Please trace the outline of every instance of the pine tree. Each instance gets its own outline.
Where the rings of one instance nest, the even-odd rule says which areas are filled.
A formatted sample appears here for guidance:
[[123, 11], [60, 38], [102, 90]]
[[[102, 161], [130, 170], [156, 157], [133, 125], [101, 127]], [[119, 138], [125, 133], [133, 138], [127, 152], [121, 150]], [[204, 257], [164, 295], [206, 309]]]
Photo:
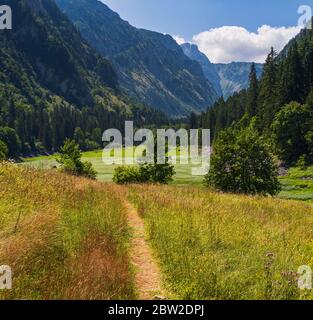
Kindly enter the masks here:
[[249, 78], [249, 87], [247, 91], [247, 99], [246, 112], [252, 117], [256, 115], [257, 109], [257, 102], [259, 90], [259, 86], [256, 71], [255, 63], [252, 63]]
[[258, 106], [259, 104], [258, 113], [259, 119], [258, 123], [258, 127], [262, 129], [269, 128], [271, 124], [274, 115], [277, 108], [277, 87], [278, 65], [276, 59], [277, 55], [273, 47], [271, 51], [266, 60], [264, 67], [263, 75], [261, 80], [260, 85], [258, 100]]
[[193, 111], [190, 115], [189, 121], [190, 129], [197, 129], [198, 127], [198, 118], [197, 116]]

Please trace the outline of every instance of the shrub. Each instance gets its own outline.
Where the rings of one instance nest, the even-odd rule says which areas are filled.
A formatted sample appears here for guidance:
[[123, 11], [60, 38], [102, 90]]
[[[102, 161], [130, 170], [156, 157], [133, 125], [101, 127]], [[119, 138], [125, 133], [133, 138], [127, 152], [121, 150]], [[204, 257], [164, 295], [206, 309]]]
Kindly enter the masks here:
[[124, 166], [120, 166], [114, 169], [113, 181], [116, 183], [121, 184], [125, 184], [140, 183], [141, 181], [141, 175], [140, 171], [138, 167]]
[[211, 168], [209, 172], [205, 177], [205, 184], [218, 190], [226, 192], [241, 193], [248, 194], [275, 195], [282, 189], [278, 180], [278, 169], [272, 157], [268, 146], [263, 139], [253, 127], [251, 124], [248, 128], [240, 129], [230, 128], [221, 132], [216, 141], [213, 147], [213, 154], [211, 158]]
[[[146, 150], [143, 151], [143, 157], [150, 158], [152, 163], [147, 163], [142, 164], [138, 167], [119, 167], [115, 170], [114, 174], [113, 181], [120, 184], [137, 183], [146, 183], [163, 184], [167, 184], [172, 181], [175, 174], [174, 166], [168, 162], [168, 158], [166, 155], [165, 164], [158, 164], [157, 141], [154, 137], [154, 153], [149, 155], [148, 156]], [[168, 153], [168, 145], [165, 146], [166, 153]]]
[[67, 139], [64, 144], [64, 145], [61, 149], [59, 154], [59, 158], [57, 158], [57, 162], [61, 165], [61, 170], [67, 173], [78, 176], [82, 176], [94, 179], [96, 178], [96, 173], [92, 166], [91, 162], [82, 162], [81, 159], [82, 155], [78, 145], [72, 140]]
[[143, 164], [138, 167], [122, 166], [116, 168], [114, 172], [113, 181], [119, 184], [127, 184], [148, 183], [163, 184], [167, 184], [171, 181], [174, 174], [175, 174], [174, 167], [167, 163], [165, 164]]
[[140, 166], [141, 179], [145, 182], [157, 183], [162, 184], [167, 184], [173, 180], [173, 176], [175, 175], [175, 171], [173, 166], [168, 163], [164, 163], [166, 164], [144, 164]]

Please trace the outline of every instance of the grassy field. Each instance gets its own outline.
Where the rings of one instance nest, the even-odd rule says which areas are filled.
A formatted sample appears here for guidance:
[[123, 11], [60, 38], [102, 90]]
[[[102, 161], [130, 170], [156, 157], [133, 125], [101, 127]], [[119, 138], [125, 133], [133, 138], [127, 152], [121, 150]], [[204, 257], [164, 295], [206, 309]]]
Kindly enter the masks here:
[[149, 239], [160, 262], [169, 289], [178, 297], [184, 299], [312, 299], [313, 295], [308, 291], [300, 291], [297, 287], [297, 271], [300, 265], [313, 265], [313, 207], [309, 204], [294, 201], [220, 194], [212, 193], [202, 188], [186, 187], [132, 186], [131, 200], [137, 207], [147, 226]]
[[[0, 299], [136, 299], [138, 291], [134, 284], [135, 271], [131, 263], [130, 249], [132, 232], [129, 227], [124, 204], [127, 200], [136, 207], [146, 226], [147, 239], [160, 266], [165, 286], [171, 297], [181, 299], [313, 299], [312, 291], [300, 291], [297, 286], [297, 269], [304, 264], [313, 267], [313, 206], [309, 203], [279, 199], [220, 194], [197, 186], [167, 186], [139, 185], [124, 187], [69, 176], [53, 170], [36, 170], [27, 166], [0, 164], [0, 265], [10, 265], [14, 271], [13, 291], [0, 291]], [[286, 179], [298, 180], [302, 172], [295, 169]], [[85, 158], [95, 156], [91, 152]]]
[[54, 171], [44, 171], [31, 169], [27, 167], [0, 163], [0, 265], [10, 265], [14, 273], [13, 290], [9, 291], [0, 291], [0, 299], [131, 299], [136, 297], [133, 281], [133, 275], [128, 256], [129, 233], [120, 192], [115, 191], [116, 186], [68, 176]]

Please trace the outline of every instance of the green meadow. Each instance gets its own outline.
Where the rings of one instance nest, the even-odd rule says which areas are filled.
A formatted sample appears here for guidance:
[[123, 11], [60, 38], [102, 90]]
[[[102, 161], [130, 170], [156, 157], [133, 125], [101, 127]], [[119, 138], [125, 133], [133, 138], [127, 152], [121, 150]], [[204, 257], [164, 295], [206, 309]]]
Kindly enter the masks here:
[[[114, 169], [120, 164], [107, 164], [103, 162], [103, 150], [99, 150], [93, 151], [84, 152], [82, 159], [84, 161], [88, 161], [92, 163], [94, 168], [97, 172], [97, 180], [104, 182], [111, 182], [113, 177]], [[172, 183], [176, 185], [202, 185], [203, 177], [201, 176], [192, 176], [192, 167], [196, 168], [196, 165], [190, 165], [180, 164], [178, 159], [176, 166], [175, 167], [176, 174]], [[50, 169], [58, 165], [56, 161], [56, 155], [49, 156], [42, 156], [30, 158], [25, 158], [23, 164], [30, 165], [33, 167], [40, 169]], [[123, 156], [129, 154], [130, 150], [123, 149], [122, 154]], [[173, 152], [168, 155], [174, 157], [175, 152]], [[136, 154], [140, 154], [140, 150], [136, 150]], [[105, 159], [109, 158], [110, 155], [105, 155]], [[177, 152], [177, 157], [181, 153]]]
[[[282, 191], [279, 196], [281, 198], [313, 202], [313, 167], [309, 167], [305, 169], [295, 168], [289, 168], [288, 175], [280, 178], [282, 185]], [[94, 151], [83, 152], [83, 160], [91, 162], [97, 172], [97, 180], [105, 182], [111, 182], [112, 180], [114, 170], [119, 164], [109, 164], [104, 163], [102, 157], [103, 150], [97, 150]], [[193, 176], [191, 172], [194, 166], [190, 164], [186, 165], [184, 164], [180, 164], [178, 159], [176, 166], [175, 167], [176, 174], [172, 183], [174, 185], [186, 186], [187, 185], [202, 186], [203, 176]], [[24, 165], [30, 165], [33, 167], [41, 169], [50, 169], [57, 166], [56, 158], [55, 154], [50, 156], [42, 156], [24, 159]], [[123, 156], [132, 151], [123, 149], [122, 154]], [[141, 152], [137, 150], [138, 155]], [[174, 156], [173, 152], [170, 156]], [[180, 154], [178, 151], [177, 156]]]

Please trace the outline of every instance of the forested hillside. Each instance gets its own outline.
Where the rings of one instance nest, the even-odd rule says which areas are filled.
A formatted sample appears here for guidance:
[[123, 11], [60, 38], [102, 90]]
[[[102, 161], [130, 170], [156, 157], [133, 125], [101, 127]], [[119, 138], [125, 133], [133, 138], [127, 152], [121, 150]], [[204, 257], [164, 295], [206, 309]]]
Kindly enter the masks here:
[[103, 129], [110, 127], [116, 127], [121, 128], [126, 118], [134, 119], [136, 123], [159, 122], [165, 121], [161, 114], [141, 106], [135, 105], [120, 97], [116, 73], [110, 62], [101, 56], [84, 41], [77, 30], [55, 4], [53, 0], [7, 0], [3, 3], [11, 6], [14, 17], [14, 30], [5, 30], [0, 32], [0, 140], [6, 143], [8, 156], [12, 157], [20, 153], [27, 154], [36, 151], [48, 151], [57, 150], [59, 146], [63, 144], [65, 138], [78, 136], [84, 140], [85, 147], [91, 149], [99, 146]]
[[262, 134], [270, 139], [279, 158], [289, 164], [293, 164], [300, 159], [305, 162], [312, 162], [313, 158], [313, 31], [307, 29], [289, 43], [279, 56], [273, 48], [267, 57], [262, 78], [258, 82], [255, 65], [251, 68], [249, 88], [229, 98], [226, 102], [222, 99], [200, 117], [200, 125], [211, 129], [214, 137], [222, 129], [229, 126], [238, 121], [245, 115], [245, 123], [255, 116], [257, 129]]

